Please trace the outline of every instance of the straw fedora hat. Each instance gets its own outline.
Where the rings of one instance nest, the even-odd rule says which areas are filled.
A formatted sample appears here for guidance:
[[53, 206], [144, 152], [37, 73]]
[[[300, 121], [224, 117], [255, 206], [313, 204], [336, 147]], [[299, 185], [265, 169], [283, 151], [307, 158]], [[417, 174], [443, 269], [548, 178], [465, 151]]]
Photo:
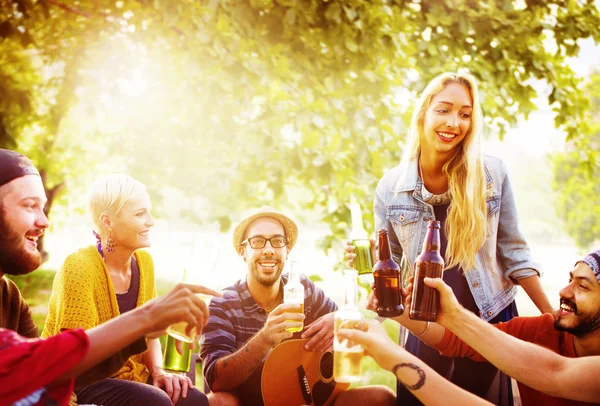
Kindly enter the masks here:
[[258, 218], [269, 217], [278, 221], [283, 225], [288, 242], [289, 249], [291, 250], [294, 246], [297, 240], [298, 232], [298, 228], [295, 222], [288, 217], [278, 212], [273, 208], [269, 206], [263, 206], [254, 213], [242, 220], [235, 228], [233, 234], [233, 242], [234, 248], [237, 252], [243, 240], [244, 235], [248, 225]]

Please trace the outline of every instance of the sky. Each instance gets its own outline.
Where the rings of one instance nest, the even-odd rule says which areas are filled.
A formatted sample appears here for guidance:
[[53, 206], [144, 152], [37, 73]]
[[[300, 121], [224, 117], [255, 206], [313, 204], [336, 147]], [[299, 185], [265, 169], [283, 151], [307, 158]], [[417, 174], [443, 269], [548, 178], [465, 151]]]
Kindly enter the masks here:
[[[535, 101], [539, 109], [530, 114], [528, 120], [521, 118], [518, 125], [510, 130], [503, 141], [504, 148], [497, 139], [486, 140], [483, 145], [484, 151], [500, 151], [500, 158], [508, 158], [512, 148], [517, 147], [531, 157], [539, 158], [550, 152], [563, 149], [565, 134], [554, 127], [554, 118], [555, 114], [550, 108], [544, 96]], [[569, 65], [580, 78], [588, 78], [592, 70], [600, 65], [600, 45], [595, 45], [592, 39], [580, 40], [581, 49], [577, 58], [569, 58]], [[547, 94], [549, 90], [547, 85], [537, 82], [534, 86], [539, 94]]]

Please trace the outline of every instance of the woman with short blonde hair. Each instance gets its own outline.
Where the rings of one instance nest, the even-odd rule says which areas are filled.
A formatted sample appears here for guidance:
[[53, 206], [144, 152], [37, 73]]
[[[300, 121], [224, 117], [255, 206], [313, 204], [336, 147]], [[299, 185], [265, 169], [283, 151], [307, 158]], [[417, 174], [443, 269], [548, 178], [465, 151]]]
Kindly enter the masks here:
[[[89, 246], [69, 255], [56, 275], [49, 304], [49, 312], [42, 335], [46, 337], [58, 334], [62, 329], [91, 328], [143, 304], [156, 296], [153, 260], [149, 253], [142, 249], [150, 246], [150, 231], [154, 224], [149, 196], [144, 185], [129, 176], [117, 174], [100, 177], [91, 187], [88, 194], [89, 209], [95, 226], [96, 245]], [[147, 351], [130, 357], [110, 379], [105, 379], [77, 391], [78, 402], [108, 406], [189, 405], [208, 405], [206, 395], [194, 388], [189, 378], [166, 372], [162, 368], [163, 361], [159, 339], [149, 339]]]

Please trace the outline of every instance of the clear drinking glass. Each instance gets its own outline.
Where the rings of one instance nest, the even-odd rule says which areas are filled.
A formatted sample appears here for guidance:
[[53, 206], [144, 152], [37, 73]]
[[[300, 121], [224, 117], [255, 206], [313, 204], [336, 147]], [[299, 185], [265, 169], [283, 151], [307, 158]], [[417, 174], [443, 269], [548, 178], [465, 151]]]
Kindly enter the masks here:
[[360, 329], [362, 315], [358, 308], [358, 291], [357, 282], [358, 272], [355, 270], [345, 270], [344, 275], [345, 298], [343, 308], [335, 313], [334, 338], [334, 367], [333, 376], [335, 381], [351, 383], [360, 381], [362, 378], [362, 373], [361, 362], [364, 350], [360, 344], [353, 343], [346, 339], [341, 340], [338, 336], [338, 332], [340, 328], [353, 328]]
[[[188, 343], [192, 343], [197, 337], [196, 327], [193, 327], [189, 334], [186, 332], [188, 325], [186, 322], [180, 322], [172, 325], [167, 328], [166, 333], [170, 336], [178, 340]], [[212, 295], [200, 294], [196, 294], [196, 296], [203, 300], [207, 307], [208, 307], [212, 299]]]

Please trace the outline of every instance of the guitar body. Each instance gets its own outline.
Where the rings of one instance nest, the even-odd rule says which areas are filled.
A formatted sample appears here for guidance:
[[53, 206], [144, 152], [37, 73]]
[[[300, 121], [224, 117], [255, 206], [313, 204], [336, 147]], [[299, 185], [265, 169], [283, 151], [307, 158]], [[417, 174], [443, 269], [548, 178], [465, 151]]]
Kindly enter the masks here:
[[264, 406], [290, 405], [288, 406], [310, 405], [321, 406], [330, 405], [338, 394], [345, 391], [350, 383], [338, 383], [333, 380], [333, 352], [322, 353], [305, 351], [304, 346], [309, 339], [292, 339], [281, 343], [270, 352], [264, 364], [261, 377], [261, 387]]

